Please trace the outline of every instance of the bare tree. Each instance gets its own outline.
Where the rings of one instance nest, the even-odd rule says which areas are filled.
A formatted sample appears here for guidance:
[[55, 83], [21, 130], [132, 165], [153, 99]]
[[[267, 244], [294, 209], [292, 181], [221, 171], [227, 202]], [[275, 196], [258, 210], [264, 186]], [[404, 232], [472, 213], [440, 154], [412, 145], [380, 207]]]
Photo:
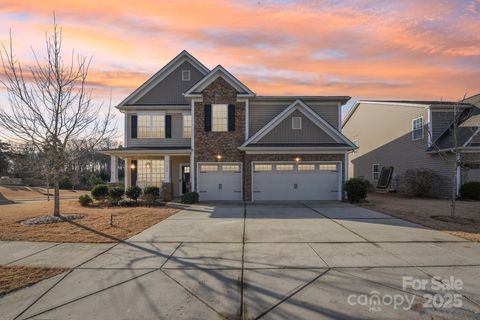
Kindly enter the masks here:
[[74, 141], [83, 141], [92, 148], [99, 144], [106, 138], [112, 137], [115, 133], [115, 129], [110, 125], [113, 118], [110, 105], [105, 115], [101, 115], [101, 105], [96, 106], [92, 101], [92, 94], [86, 83], [92, 57], [88, 58], [72, 51], [70, 61], [65, 61], [62, 54], [62, 33], [54, 18], [53, 31], [45, 34], [46, 54], [41, 61], [32, 47], [35, 63], [25, 71], [14, 53], [11, 34], [9, 45], [2, 44], [1, 56], [4, 78], [1, 82], [7, 91], [9, 100], [9, 108], [0, 108], [0, 126], [4, 128], [14, 136], [24, 142], [32, 144], [38, 152], [46, 156], [48, 172], [47, 176], [51, 177], [54, 187], [54, 206], [53, 215], [60, 216], [59, 180], [67, 164], [68, 154], [68, 146]]

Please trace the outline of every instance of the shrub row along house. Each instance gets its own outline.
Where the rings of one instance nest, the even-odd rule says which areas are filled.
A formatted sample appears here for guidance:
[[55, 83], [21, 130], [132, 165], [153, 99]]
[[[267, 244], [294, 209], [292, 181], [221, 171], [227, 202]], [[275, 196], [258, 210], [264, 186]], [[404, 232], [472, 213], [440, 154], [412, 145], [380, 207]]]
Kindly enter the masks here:
[[351, 98], [346, 96], [258, 96], [220, 65], [210, 70], [184, 50], [116, 107], [124, 114], [125, 124], [124, 147], [103, 151], [111, 156], [112, 182], [117, 182], [117, 157], [125, 160], [125, 186], [136, 185], [143, 187], [150, 185], [161, 186], [164, 199], [174, 197], [189, 191], [198, 191], [201, 200], [341, 200], [343, 193], [348, 153], [356, 149], [355, 145], [341, 133], [341, 106]]
[[[362, 177], [376, 184], [379, 180], [381, 167], [393, 167], [395, 178], [393, 188], [401, 187], [401, 176], [406, 170], [419, 169], [428, 169], [439, 175], [441, 182], [434, 190], [436, 196], [447, 196], [451, 194], [456, 180], [457, 194], [461, 184], [471, 181], [480, 181], [480, 94], [465, 99], [461, 102], [429, 101], [386, 101], [378, 100], [358, 101], [353, 107], [343, 122], [343, 131], [359, 148], [349, 155], [349, 177]], [[455, 148], [454, 127], [455, 125], [458, 149]]]

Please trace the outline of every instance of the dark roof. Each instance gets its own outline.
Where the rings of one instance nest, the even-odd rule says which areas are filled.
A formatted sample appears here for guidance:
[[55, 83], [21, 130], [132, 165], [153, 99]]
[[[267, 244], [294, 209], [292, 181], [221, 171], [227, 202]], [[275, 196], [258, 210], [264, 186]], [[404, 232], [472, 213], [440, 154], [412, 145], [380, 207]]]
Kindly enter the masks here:
[[453, 105], [457, 104], [463, 106], [471, 106], [471, 104], [462, 102], [448, 101], [438, 101], [418, 100], [362, 100], [360, 101], [371, 102], [377, 102], [398, 103], [408, 103], [415, 104], [436, 105]]
[[296, 95], [288, 96], [280, 96], [282, 95], [276, 96], [267, 96], [257, 95], [253, 100], [253, 101], [257, 100], [258, 101], [293, 101], [297, 100], [312, 101], [340, 101], [344, 103], [345, 103], [352, 98], [349, 96], [294, 96]]
[[153, 147], [147, 146], [149, 147], [124, 147], [126, 148], [121, 147], [113, 149], [106, 149], [101, 151], [132, 151], [139, 150], [137, 151], [150, 150], [187, 150], [192, 149], [188, 146], [181, 146], [161, 147]]
[[352, 147], [347, 144], [341, 143], [253, 143], [255, 144], [250, 144], [245, 147], [253, 147], [257, 148], [268, 147], [313, 147], [311, 148], [320, 147]]

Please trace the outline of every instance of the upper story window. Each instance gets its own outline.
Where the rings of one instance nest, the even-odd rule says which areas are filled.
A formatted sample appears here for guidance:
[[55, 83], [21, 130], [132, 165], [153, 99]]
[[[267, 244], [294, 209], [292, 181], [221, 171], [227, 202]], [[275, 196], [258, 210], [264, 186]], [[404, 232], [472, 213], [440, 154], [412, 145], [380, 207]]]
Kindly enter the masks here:
[[165, 138], [165, 115], [161, 114], [154, 115], [153, 113], [149, 115], [138, 115], [138, 138]]
[[413, 119], [412, 122], [412, 141], [419, 140], [424, 138], [424, 128], [423, 117], [418, 117], [420, 118]]
[[212, 131], [217, 132], [224, 132], [228, 131], [228, 105], [226, 104], [212, 104]]
[[182, 70], [182, 81], [190, 81], [190, 70]]
[[372, 167], [372, 179], [374, 180], [378, 180], [380, 175], [380, 164], [373, 164]]
[[302, 128], [302, 118], [300, 117], [292, 117], [292, 129], [295, 130], [301, 130]]
[[186, 138], [191, 138], [192, 130], [192, 116], [188, 114], [184, 114], [183, 117], [183, 137]]

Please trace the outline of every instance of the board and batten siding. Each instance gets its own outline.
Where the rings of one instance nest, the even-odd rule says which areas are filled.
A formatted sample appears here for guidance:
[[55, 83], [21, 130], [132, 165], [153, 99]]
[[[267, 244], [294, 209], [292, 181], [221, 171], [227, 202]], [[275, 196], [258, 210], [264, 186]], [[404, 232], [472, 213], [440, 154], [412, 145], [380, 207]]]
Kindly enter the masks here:
[[[249, 136], [252, 136], [296, 100], [294, 99], [287, 101], [273, 101], [257, 100], [253, 99], [249, 105]], [[338, 103], [326, 102], [320, 101], [322, 102], [315, 101], [301, 100], [306, 104], [320, 116], [335, 128], [338, 128], [339, 115], [338, 112]]]
[[[420, 169], [425, 168], [430, 169], [442, 176], [444, 180], [437, 194], [446, 196], [450, 194], [452, 185], [452, 170], [454, 163], [454, 156], [441, 157], [435, 154], [426, 153], [428, 146], [428, 109], [421, 107], [397, 106], [377, 104], [361, 103], [355, 112], [343, 128], [342, 132], [352, 141], [358, 140], [359, 148], [357, 152], [349, 154], [349, 177], [363, 177], [376, 185], [377, 181], [372, 180], [372, 164], [378, 164], [382, 167], [389, 166], [394, 166], [394, 176], [401, 175], [408, 169]], [[421, 116], [424, 120], [424, 138], [412, 142], [412, 120]]]
[[[261, 139], [256, 144], [269, 143], [298, 143], [299, 141], [303, 143], [334, 143], [335, 140], [304, 115], [301, 111], [296, 110], [280, 123]], [[301, 117], [302, 125], [301, 130], [292, 130], [292, 117]]]
[[[205, 76], [189, 62], [185, 61], [158, 84], [135, 102], [135, 104], [142, 105], [154, 104], [155, 105], [188, 105], [188, 103], [182, 94], [187, 91], [197, 82]], [[190, 70], [190, 81], [182, 81], [182, 70]]]
[[172, 119], [172, 138], [141, 138], [131, 139], [131, 118], [133, 114], [130, 113], [126, 115], [127, 117], [127, 129], [126, 127], [127, 135], [127, 147], [160, 147], [181, 146], [185, 146], [189, 147], [191, 142], [191, 138], [183, 138], [183, 113], [168, 113], [167, 111], [166, 115], [171, 115]]

